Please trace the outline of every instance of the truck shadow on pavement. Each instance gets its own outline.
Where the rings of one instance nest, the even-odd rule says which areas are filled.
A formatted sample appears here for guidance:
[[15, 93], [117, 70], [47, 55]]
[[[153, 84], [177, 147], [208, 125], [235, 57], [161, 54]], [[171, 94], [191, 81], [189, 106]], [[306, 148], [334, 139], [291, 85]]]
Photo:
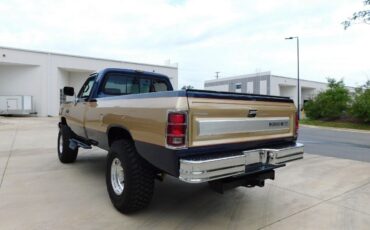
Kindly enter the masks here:
[[[217, 193], [210, 189], [207, 183], [197, 184], [188, 184], [170, 176], [166, 176], [163, 182], [156, 180], [154, 195], [150, 206], [146, 209], [127, 216], [122, 214], [122, 218], [127, 218], [140, 219], [140, 228], [150, 228], [150, 226], [168, 226], [168, 222], [172, 220], [176, 222], [173, 227], [177, 227], [185, 222], [187, 227], [197, 225], [207, 220], [220, 218], [225, 219], [223, 222], [231, 222], [237, 212], [245, 205], [241, 205], [249, 202], [253, 198], [247, 193], [253, 189], [239, 188], [229, 190], [222, 194]], [[99, 154], [80, 154], [74, 166], [83, 174], [89, 174], [88, 177], [94, 180], [100, 180], [99, 184], [105, 187], [106, 152], [100, 151]], [[265, 207], [266, 200], [260, 198], [260, 204]], [[260, 210], [258, 216], [265, 216], [267, 212]], [[110, 207], [115, 211], [113, 206]], [[109, 197], [106, 201], [109, 202]]]
[[[73, 163], [73, 167], [82, 171], [88, 176], [89, 174], [93, 177], [99, 176], [100, 177], [105, 176], [106, 162], [106, 160], [107, 152], [103, 151], [97, 152], [96, 151], [92, 153], [84, 152], [78, 154], [77, 160]], [[104, 183], [104, 187], [105, 185], [105, 181], [103, 181]]]

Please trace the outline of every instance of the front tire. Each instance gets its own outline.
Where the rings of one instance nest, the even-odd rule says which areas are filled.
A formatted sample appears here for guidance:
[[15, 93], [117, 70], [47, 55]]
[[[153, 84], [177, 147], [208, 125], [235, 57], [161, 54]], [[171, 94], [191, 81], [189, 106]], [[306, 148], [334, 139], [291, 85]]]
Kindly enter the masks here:
[[77, 157], [78, 153], [78, 148], [77, 148], [74, 150], [69, 148], [70, 137], [70, 133], [67, 129], [67, 127], [63, 127], [59, 130], [58, 139], [58, 147], [57, 145], [58, 151], [58, 156], [59, 160], [63, 163], [71, 163], [75, 161]]
[[121, 212], [126, 214], [134, 212], [144, 208], [148, 206], [152, 198], [154, 189], [154, 183], [155, 173], [153, 167], [138, 154], [132, 141], [128, 140], [117, 140], [112, 143], [111, 150], [108, 154], [106, 172], [106, 180], [107, 188], [111, 201], [116, 209]]

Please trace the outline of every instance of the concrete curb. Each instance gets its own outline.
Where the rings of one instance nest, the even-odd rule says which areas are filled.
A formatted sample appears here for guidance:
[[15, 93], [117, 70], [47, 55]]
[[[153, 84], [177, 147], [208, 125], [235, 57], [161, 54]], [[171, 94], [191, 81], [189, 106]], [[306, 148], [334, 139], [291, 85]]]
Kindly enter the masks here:
[[352, 132], [361, 133], [370, 134], [370, 131], [364, 130], [355, 129], [343, 128], [336, 128], [332, 127], [318, 126], [302, 124], [299, 124], [300, 128], [301, 127], [317, 128], [324, 129], [337, 131], [341, 131]]

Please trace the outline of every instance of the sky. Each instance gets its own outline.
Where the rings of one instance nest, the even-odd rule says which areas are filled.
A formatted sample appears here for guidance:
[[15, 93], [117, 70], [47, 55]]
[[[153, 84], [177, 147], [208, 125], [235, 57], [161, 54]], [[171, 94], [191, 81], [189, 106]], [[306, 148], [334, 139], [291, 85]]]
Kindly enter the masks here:
[[302, 79], [312, 80], [325, 82], [328, 77], [343, 79], [348, 86], [359, 86], [370, 80], [370, 24], [356, 24], [344, 31], [342, 22], [354, 12], [365, 8], [361, 0], [278, 0], [251, 1], [247, 0], [129, 0], [82, 1], [74, 0], [0, 0], [0, 46], [38, 50], [163, 65], [168, 62], [178, 63], [179, 73], [179, 86], [191, 85], [201, 89], [204, 85], [204, 80], [215, 79], [215, 71], [220, 72], [220, 78], [225, 77], [267, 71], [275, 75], [297, 77], [296, 41], [283, 39], [292, 36], [300, 36], [300, 75]]

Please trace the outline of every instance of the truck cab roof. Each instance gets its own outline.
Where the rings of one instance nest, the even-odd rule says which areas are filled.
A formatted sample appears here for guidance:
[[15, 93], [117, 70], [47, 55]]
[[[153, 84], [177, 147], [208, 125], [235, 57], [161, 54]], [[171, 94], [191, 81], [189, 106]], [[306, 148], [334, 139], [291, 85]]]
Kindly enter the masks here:
[[109, 72], [114, 72], [131, 74], [135, 74], [144, 75], [151, 78], [164, 79], [170, 81], [169, 77], [165, 75], [153, 72], [138, 70], [127, 69], [121, 68], [106, 68], [97, 72], [92, 74], [92, 75], [95, 74], [104, 75]]

